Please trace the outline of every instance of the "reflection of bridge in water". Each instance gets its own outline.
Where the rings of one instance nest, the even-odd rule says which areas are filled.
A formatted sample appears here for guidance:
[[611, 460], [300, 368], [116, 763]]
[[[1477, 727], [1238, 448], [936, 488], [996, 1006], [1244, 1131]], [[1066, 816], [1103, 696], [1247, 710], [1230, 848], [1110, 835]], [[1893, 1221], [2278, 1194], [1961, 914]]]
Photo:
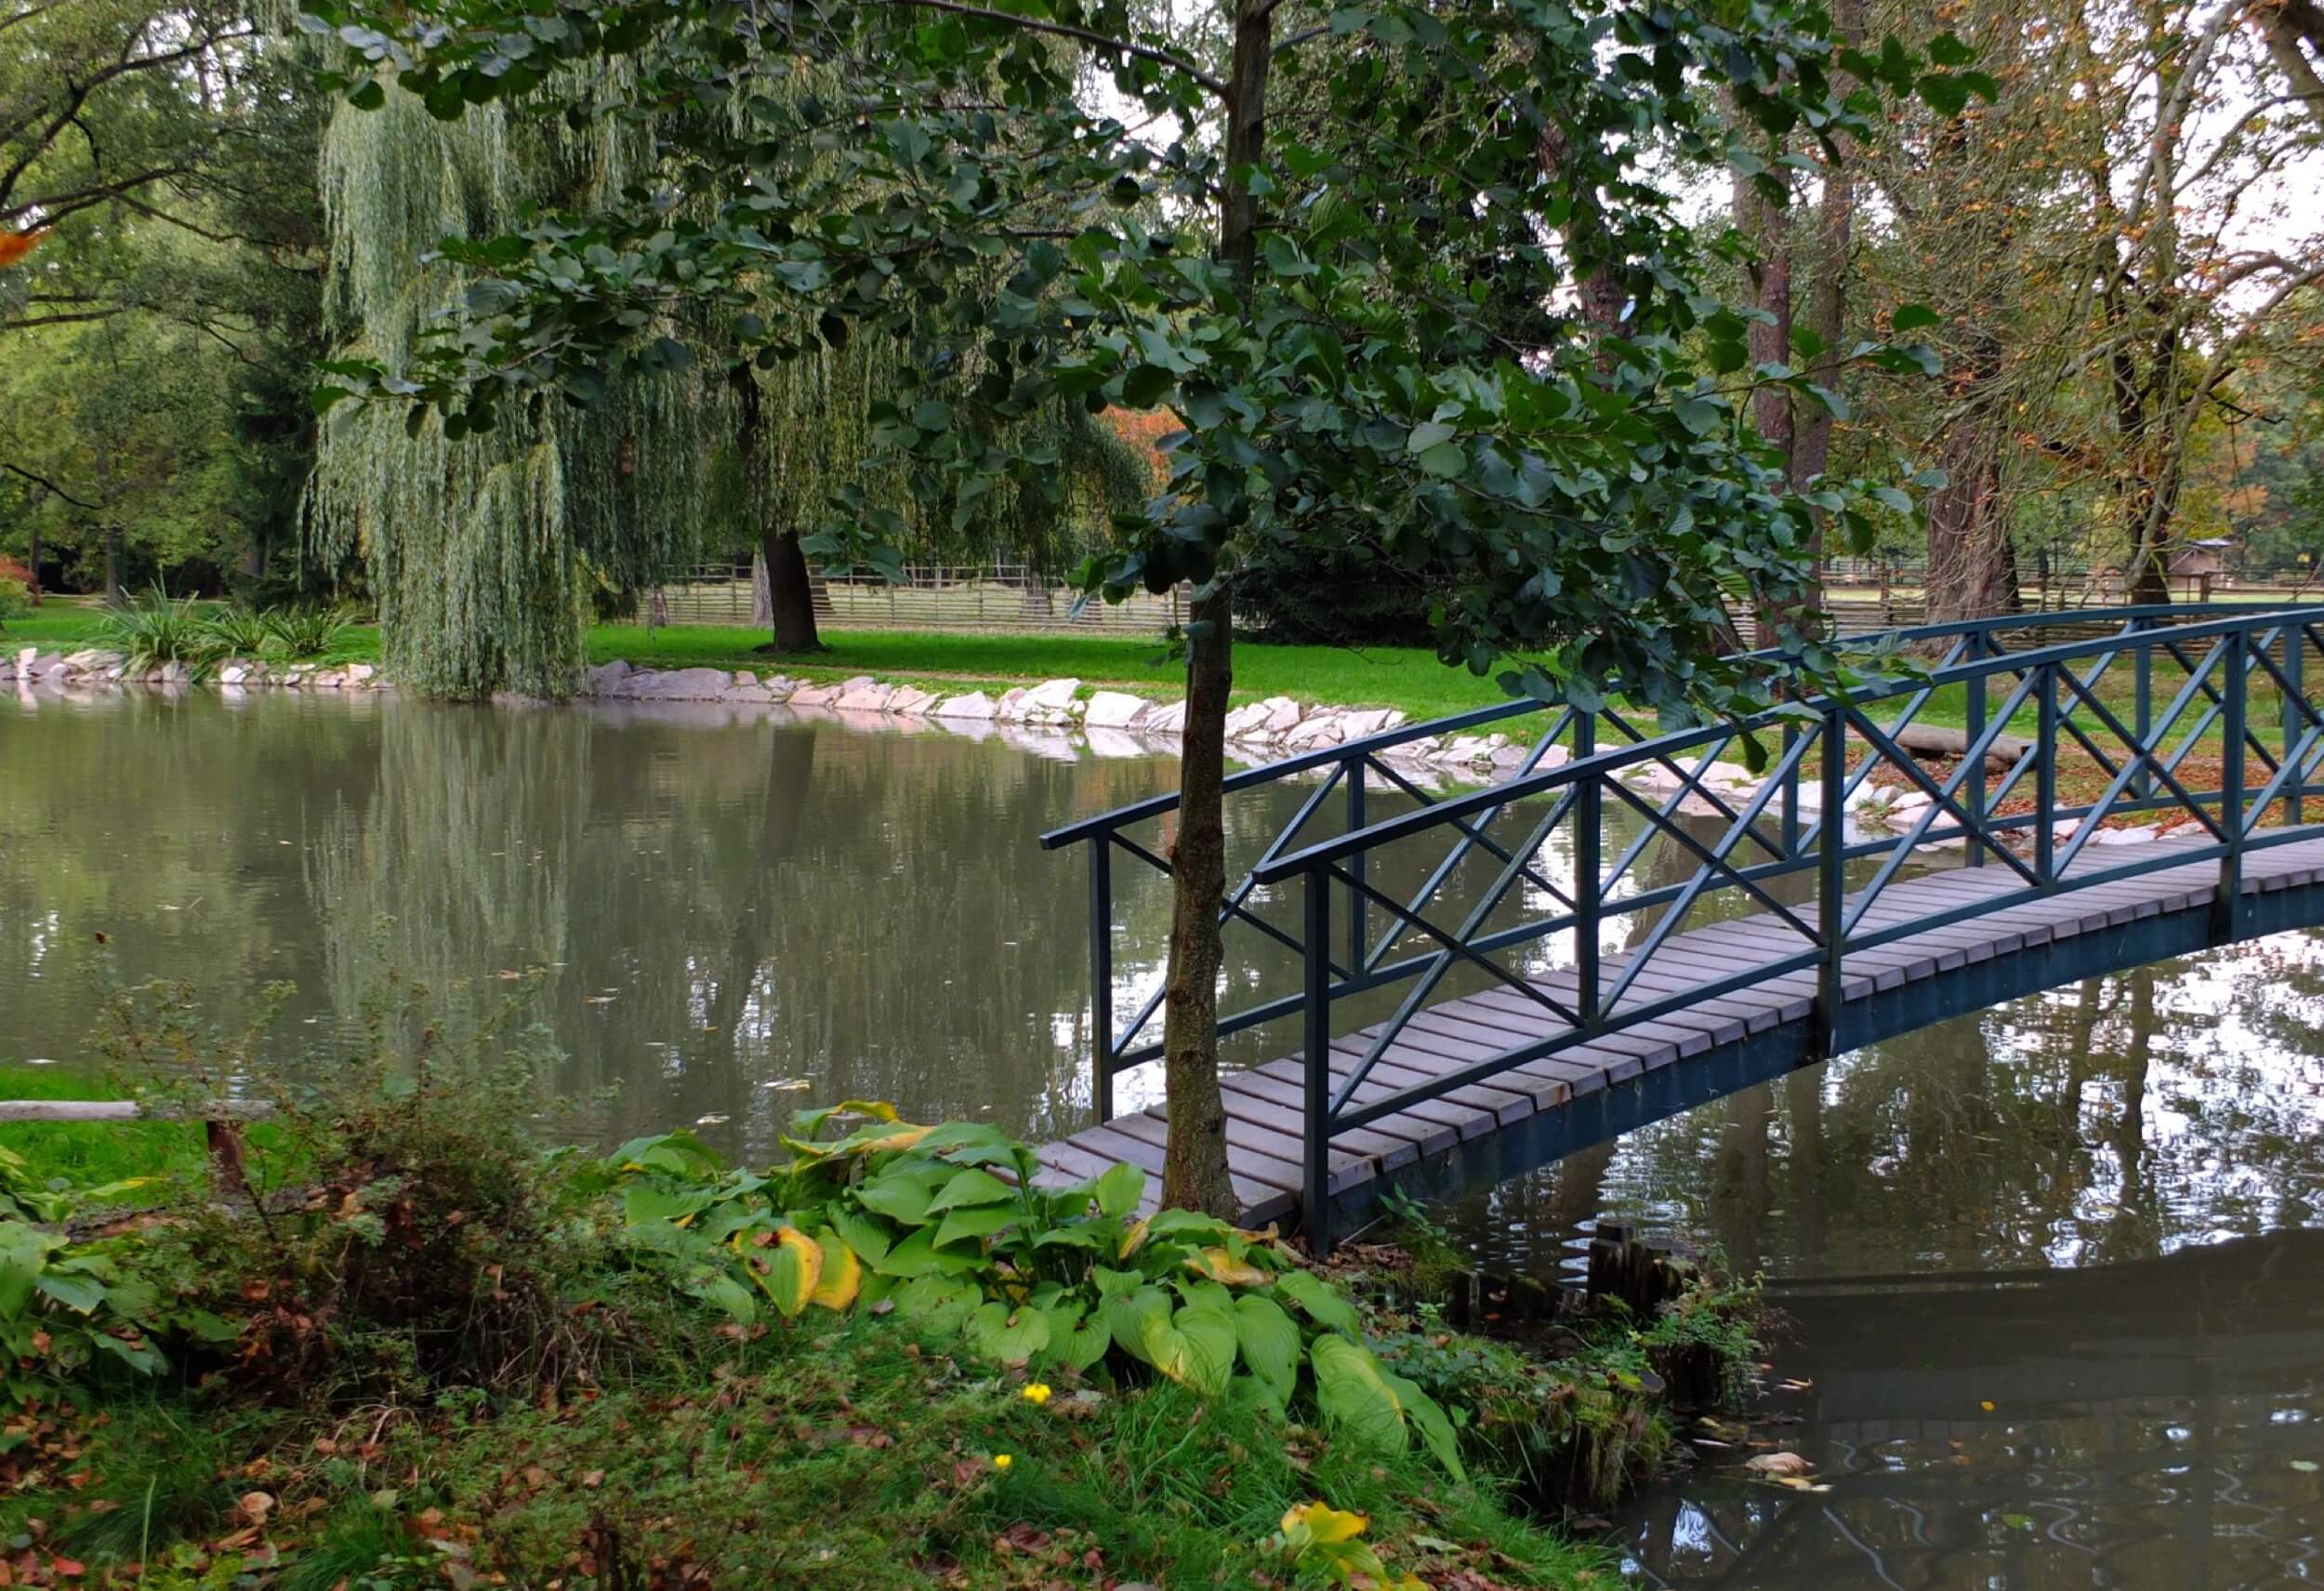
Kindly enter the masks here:
[[1717, 1474], [1697, 1476], [1657, 1495], [1627, 1538], [1642, 1584], [1744, 1588], [2109, 1586], [2179, 1591], [2314, 1583], [2321, 1566], [2315, 1538], [2324, 1514], [2324, 1232], [2292, 1232], [2082, 1271], [1974, 1277], [1961, 1286], [1837, 1284], [1779, 1296], [1797, 1340], [1781, 1368], [1811, 1385], [1776, 1406], [1802, 1417], [1800, 1448], [1829, 1492], [1798, 1492]]
[[[1299, 778], [1314, 789], [1229, 892], [1222, 922], [1258, 953], [1228, 965], [1226, 1033], [1298, 1020], [1300, 1052], [1227, 1080], [1229, 1165], [1249, 1220], [1299, 1215], [1318, 1239], [1398, 1185], [1438, 1195], [1507, 1176], [1832, 1054], [2048, 987], [2324, 920], [2324, 824], [2305, 821], [2324, 761], [2324, 707], [2305, 682], [2324, 629], [2312, 614], [2149, 608], [2024, 617], [1897, 633], [1936, 665], [1744, 723], [1653, 736], [1615, 709], [1555, 711], [1516, 702], [1307, 753], [1231, 777], [1229, 795]], [[1089, 845], [1097, 1124], [1042, 1151], [1056, 1176], [1077, 1177], [1123, 1160], [1159, 1169], [1164, 1128], [1158, 1108], [1115, 1113], [1116, 1076], [1154, 1059], [1160, 992], [1116, 989], [1112, 958], [1118, 856], [1168, 874], [1167, 842], [1137, 835], [1172, 818], [1177, 798], [1166, 796], [1055, 830], [1044, 843]], [[1440, 799], [1397, 763], [1399, 746], [1535, 713], [1540, 738], [1509, 780]], [[1924, 765], [1900, 742], [1948, 723], [1966, 726], [1951, 771]], [[1739, 779], [1723, 759], [1750, 733], [1776, 744], [1763, 777]], [[1884, 787], [1899, 814], [1892, 821], [1845, 817]], [[1267, 955], [1297, 979], [1279, 993], [1266, 987]]]

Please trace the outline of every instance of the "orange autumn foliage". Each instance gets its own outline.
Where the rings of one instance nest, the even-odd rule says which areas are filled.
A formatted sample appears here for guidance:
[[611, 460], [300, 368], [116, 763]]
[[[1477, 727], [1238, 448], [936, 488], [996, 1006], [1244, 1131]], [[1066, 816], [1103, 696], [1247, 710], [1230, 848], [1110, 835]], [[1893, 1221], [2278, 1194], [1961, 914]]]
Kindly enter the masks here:
[[0, 269], [17, 264], [49, 234], [46, 228], [26, 232], [0, 234]]

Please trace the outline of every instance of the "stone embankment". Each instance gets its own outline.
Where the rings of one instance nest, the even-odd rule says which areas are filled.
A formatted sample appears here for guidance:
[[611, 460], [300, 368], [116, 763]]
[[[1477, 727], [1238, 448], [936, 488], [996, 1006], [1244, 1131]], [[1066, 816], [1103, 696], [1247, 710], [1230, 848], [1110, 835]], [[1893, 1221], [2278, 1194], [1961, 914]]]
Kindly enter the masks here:
[[233, 659], [198, 674], [184, 663], [174, 662], [147, 670], [133, 670], [117, 652], [88, 648], [61, 655], [28, 646], [0, 656], [0, 683], [60, 690], [66, 687], [132, 683], [174, 686], [207, 683], [228, 687], [271, 686], [286, 688], [376, 690], [393, 688], [374, 664], [363, 663], [271, 663], [252, 659]]
[[[987, 724], [1056, 737], [1061, 753], [1076, 733], [1081, 746], [1118, 756], [1175, 750], [1185, 707], [1060, 678], [995, 695], [983, 690], [949, 695], [862, 676], [833, 683], [706, 668], [656, 671], [616, 661], [588, 669], [577, 695], [592, 700], [779, 706], [802, 715], [924, 723], [970, 734]], [[1226, 726], [1229, 748], [1241, 761], [1259, 762], [1336, 747], [1403, 726], [1406, 716], [1399, 709], [1306, 704], [1280, 696], [1232, 709]], [[134, 672], [117, 653], [92, 649], [59, 655], [26, 646], [0, 656], [0, 683], [47, 690], [144, 684], [178, 688], [197, 682], [182, 663]], [[1531, 756], [1532, 747], [1499, 733], [1420, 736], [1393, 744], [1380, 755], [1414, 774], [1485, 783], [1511, 775]], [[377, 691], [393, 685], [371, 664], [279, 664], [236, 659], [206, 671], [201, 680], [231, 691], [257, 688]], [[1921, 789], [1866, 781], [1849, 798], [1853, 829], [1877, 823], [1899, 831], [1911, 829], [1933, 802]], [[1714, 762], [1699, 776], [1701, 794], [1687, 794], [1678, 810], [1686, 815], [1719, 816], [1739, 809], [1759, 789], [1759, 779], [1738, 763]], [[1666, 800], [1680, 789], [1692, 763], [1683, 759], [1676, 767], [1640, 764], [1620, 776], [1642, 794]], [[2159, 828], [2113, 827], [2093, 837], [2101, 843], [2127, 843], [2156, 837]], [[1535, 766], [1546, 772], [1568, 760], [1563, 748], [1551, 748]], [[1801, 797], [1812, 808], [1818, 795], [1814, 781], [1804, 781]]]

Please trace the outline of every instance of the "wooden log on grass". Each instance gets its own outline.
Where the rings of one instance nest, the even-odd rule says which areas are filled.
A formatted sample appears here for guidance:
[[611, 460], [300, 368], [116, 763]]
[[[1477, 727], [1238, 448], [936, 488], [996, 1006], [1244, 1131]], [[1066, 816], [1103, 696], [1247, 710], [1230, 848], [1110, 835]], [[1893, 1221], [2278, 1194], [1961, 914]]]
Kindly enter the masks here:
[[[1913, 723], [1891, 733], [1890, 737], [1900, 749], [1921, 758], [1941, 758], [1959, 759], [1966, 754], [1971, 741], [1965, 730]], [[1985, 754], [1987, 772], [2007, 773], [2033, 750], [2033, 743], [2022, 737], [2004, 735], [1995, 736]]]

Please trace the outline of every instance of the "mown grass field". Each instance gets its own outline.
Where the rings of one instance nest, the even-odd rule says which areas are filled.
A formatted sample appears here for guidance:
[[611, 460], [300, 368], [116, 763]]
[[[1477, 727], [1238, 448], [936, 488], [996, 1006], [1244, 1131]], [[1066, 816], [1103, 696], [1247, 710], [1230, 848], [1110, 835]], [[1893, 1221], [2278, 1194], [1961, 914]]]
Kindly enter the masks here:
[[[646, 669], [708, 667], [833, 682], [863, 674], [946, 693], [994, 690], [1062, 676], [1164, 700], [1179, 693], [1182, 666], [1156, 639], [1027, 633], [935, 633], [891, 630], [825, 630], [826, 650], [810, 656], [776, 657], [759, 653], [764, 632], [724, 625], [653, 627], [627, 624], [592, 627], [587, 643], [592, 663], [624, 660]], [[1246, 643], [1236, 650], [1235, 699], [1242, 703], [1282, 695], [1303, 702], [1400, 709], [1415, 723], [1505, 700], [1498, 683], [1444, 664], [1426, 648], [1276, 645]], [[35, 617], [12, 620], [0, 634], [0, 653], [26, 645], [62, 649], [99, 643], [104, 617], [93, 607], [53, 605]], [[2270, 746], [2281, 745], [2282, 703], [2272, 678], [2254, 673], [2248, 709], [2253, 735]], [[2135, 681], [2127, 656], [2103, 674], [2093, 692], [2127, 725], [2133, 722]], [[1968, 722], [1967, 690], [1954, 685], [1938, 692], [1918, 713], [1916, 722], [1958, 729]], [[2185, 671], [2168, 654], [2157, 654], [2151, 688], [2155, 712], [2162, 713], [2186, 679]], [[355, 627], [341, 650], [349, 659], [376, 659], [379, 642], [375, 628]], [[1494, 726], [1518, 739], [1531, 739], [1546, 725], [1540, 717], [1523, 717]], [[2009, 725], [2013, 734], [2037, 734], [2039, 708], [2030, 696]], [[2114, 737], [2085, 707], [2076, 714], [2101, 747], [2113, 748]], [[2015, 682], [1997, 677], [1988, 687], [1989, 709], [1998, 711]], [[2181, 719], [2183, 731], [2202, 715], [2199, 704]], [[2216, 747], [2223, 737], [2214, 724], [2202, 742]], [[2309, 672], [2324, 669], [2324, 659], [2311, 659]], [[1884, 723], [1901, 701], [1877, 715]]]

